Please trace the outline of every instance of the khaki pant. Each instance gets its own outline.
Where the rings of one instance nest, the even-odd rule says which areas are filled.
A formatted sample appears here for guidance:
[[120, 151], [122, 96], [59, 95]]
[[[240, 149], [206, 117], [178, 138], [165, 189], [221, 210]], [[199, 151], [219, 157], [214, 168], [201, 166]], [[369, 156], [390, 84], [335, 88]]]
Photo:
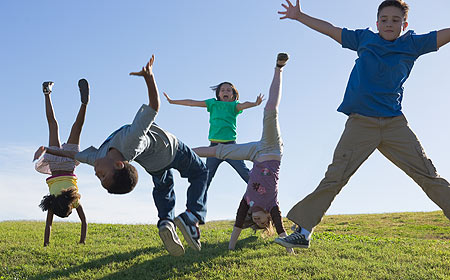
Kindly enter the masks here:
[[403, 116], [383, 118], [362, 116], [357, 114], [351, 114], [347, 120], [344, 131], [334, 153], [332, 164], [328, 168], [324, 178], [316, 189], [293, 207], [286, 216], [292, 221], [311, 232], [320, 221], [336, 196], [363, 162], [377, 149], [388, 159], [407, 174], [420, 186], [430, 199], [440, 207], [450, 220], [450, 184], [438, 175], [430, 159], [427, 158], [419, 141], [408, 125], [406, 118]]
[[275, 155], [281, 158], [283, 149], [283, 145], [278, 118], [278, 114], [277, 110], [270, 110], [264, 109], [263, 128], [263, 132], [260, 141], [252, 142], [241, 144], [218, 144], [216, 151], [216, 157], [220, 159], [245, 160], [255, 161], [255, 160], [264, 155]]

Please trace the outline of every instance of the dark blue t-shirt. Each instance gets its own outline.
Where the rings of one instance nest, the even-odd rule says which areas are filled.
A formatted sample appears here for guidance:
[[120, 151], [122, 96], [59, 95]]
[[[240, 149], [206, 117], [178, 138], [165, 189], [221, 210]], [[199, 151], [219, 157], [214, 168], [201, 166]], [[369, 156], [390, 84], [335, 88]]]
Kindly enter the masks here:
[[415, 61], [419, 56], [437, 50], [437, 42], [436, 31], [431, 32], [423, 35], [417, 35], [413, 31], [409, 31], [394, 41], [388, 41], [381, 38], [378, 33], [374, 33], [368, 29], [360, 30], [349, 30], [344, 28], [342, 31], [342, 47], [357, 51], [358, 57], [349, 78], [343, 101], [339, 107], [338, 111], [348, 115], [352, 113], [357, 113], [365, 116], [378, 117], [389, 117], [401, 115], [401, 104], [403, 96], [403, 84], [409, 76]]

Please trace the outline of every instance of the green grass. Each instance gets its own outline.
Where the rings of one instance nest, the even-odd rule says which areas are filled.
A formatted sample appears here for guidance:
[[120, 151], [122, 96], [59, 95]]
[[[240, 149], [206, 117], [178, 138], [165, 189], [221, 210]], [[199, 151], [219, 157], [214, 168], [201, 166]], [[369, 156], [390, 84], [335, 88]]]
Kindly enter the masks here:
[[[326, 216], [316, 230], [309, 249], [296, 249], [296, 256], [287, 255], [284, 248], [272, 242], [274, 237], [263, 238], [259, 233], [253, 234], [252, 230], [244, 230], [234, 252], [227, 249], [233, 221], [209, 222], [202, 227], [202, 249], [200, 253], [187, 248], [184, 257], [173, 257], [167, 254], [159, 238], [156, 225], [127, 225], [89, 224], [86, 245], [77, 244], [79, 239], [80, 223], [54, 222], [50, 246], [43, 248], [44, 222], [17, 221], [0, 223], [0, 279], [205, 279], [402, 279], [450, 279], [450, 223], [440, 211], [440, 212]], [[286, 220], [286, 229], [291, 226]]]

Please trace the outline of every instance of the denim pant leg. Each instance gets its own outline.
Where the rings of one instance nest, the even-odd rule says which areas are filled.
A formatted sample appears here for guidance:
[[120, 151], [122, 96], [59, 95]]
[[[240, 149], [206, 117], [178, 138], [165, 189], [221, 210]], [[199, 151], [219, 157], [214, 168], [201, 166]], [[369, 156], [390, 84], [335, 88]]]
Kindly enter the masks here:
[[[232, 166], [235, 171], [237, 171], [241, 178], [247, 183], [248, 183], [250, 170], [247, 168], [243, 160], [239, 160], [225, 159], [227, 160], [217, 158], [213, 157], [215, 158], [207, 158], [206, 162], [207, 168], [208, 166], [209, 173], [207, 185], [209, 189], [209, 187], [219, 165], [224, 161], [225, 161]], [[234, 144], [237, 142], [233, 141], [232, 141], [225, 143], [221, 143], [222, 144], [226, 145], [230, 144]], [[215, 143], [212, 142], [209, 147], [216, 146], [220, 143], [216, 143]]]
[[243, 180], [247, 183], [248, 183], [249, 179], [249, 175], [250, 171], [245, 164], [243, 160], [235, 160], [227, 159], [226, 162], [230, 164], [237, 172]]
[[214, 176], [219, 166], [224, 160], [213, 157], [210, 157], [206, 159], [206, 165], [208, 169], [209, 173], [207, 183], [208, 188], [211, 183], [212, 179]]
[[154, 184], [153, 193], [152, 191], [154, 201], [158, 212], [159, 221], [164, 220], [174, 220], [174, 211], [176, 196], [175, 197], [174, 187], [173, 174], [170, 169], [166, 169], [156, 173], [151, 173]]
[[208, 171], [207, 167], [203, 162], [190, 148], [180, 141], [178, 139], [178, 149], [174, 161], [170, 164], [170, 168], [173, 168], [179, 171], [182, 178], [187, 178], [190, 184], [187, 191], [187, 209], [191, 211], [199, 220], [199, 224], [204, 224], [206, 213], [206, 200], [205, 198], [207, 189]]

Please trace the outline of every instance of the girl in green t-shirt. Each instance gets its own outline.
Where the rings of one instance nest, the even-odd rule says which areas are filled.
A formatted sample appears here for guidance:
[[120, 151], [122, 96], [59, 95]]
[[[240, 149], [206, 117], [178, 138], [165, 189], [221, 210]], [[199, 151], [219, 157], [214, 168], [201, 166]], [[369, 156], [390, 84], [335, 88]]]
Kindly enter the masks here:
[[[164, 94], [170, 104], [174, 104], [195, 107], [206, 107], [210, 115], [210, 125], [208, 138], [210, 142], [210, 146], [215, 146], [220, 143], [223, 144], [232, 144], [236, 143], [236, 121], [237, 117], [243, 110], [257, 106], [261, 104], [264, 96], [261, 94], [258, 95], [255, 102], [239, 102], [239, 93], [233, 84], [229, 82], [223, 82], [210, 88], [215, 92], [216, 98], [207, 99], [202, 101], [189, 99], [173, 100], [165, 93]], [[228, 159], [224, 160], [212, 157], [206, 159], [206, 164], [209, 170], [207, 185], [208, 189], [219, 165], [224, 161], [228, 162], [238, 173], [243, 180], [248, 184], [249, 176], [249, 170], [246, 166], [243, 160], [232, 160]]]

